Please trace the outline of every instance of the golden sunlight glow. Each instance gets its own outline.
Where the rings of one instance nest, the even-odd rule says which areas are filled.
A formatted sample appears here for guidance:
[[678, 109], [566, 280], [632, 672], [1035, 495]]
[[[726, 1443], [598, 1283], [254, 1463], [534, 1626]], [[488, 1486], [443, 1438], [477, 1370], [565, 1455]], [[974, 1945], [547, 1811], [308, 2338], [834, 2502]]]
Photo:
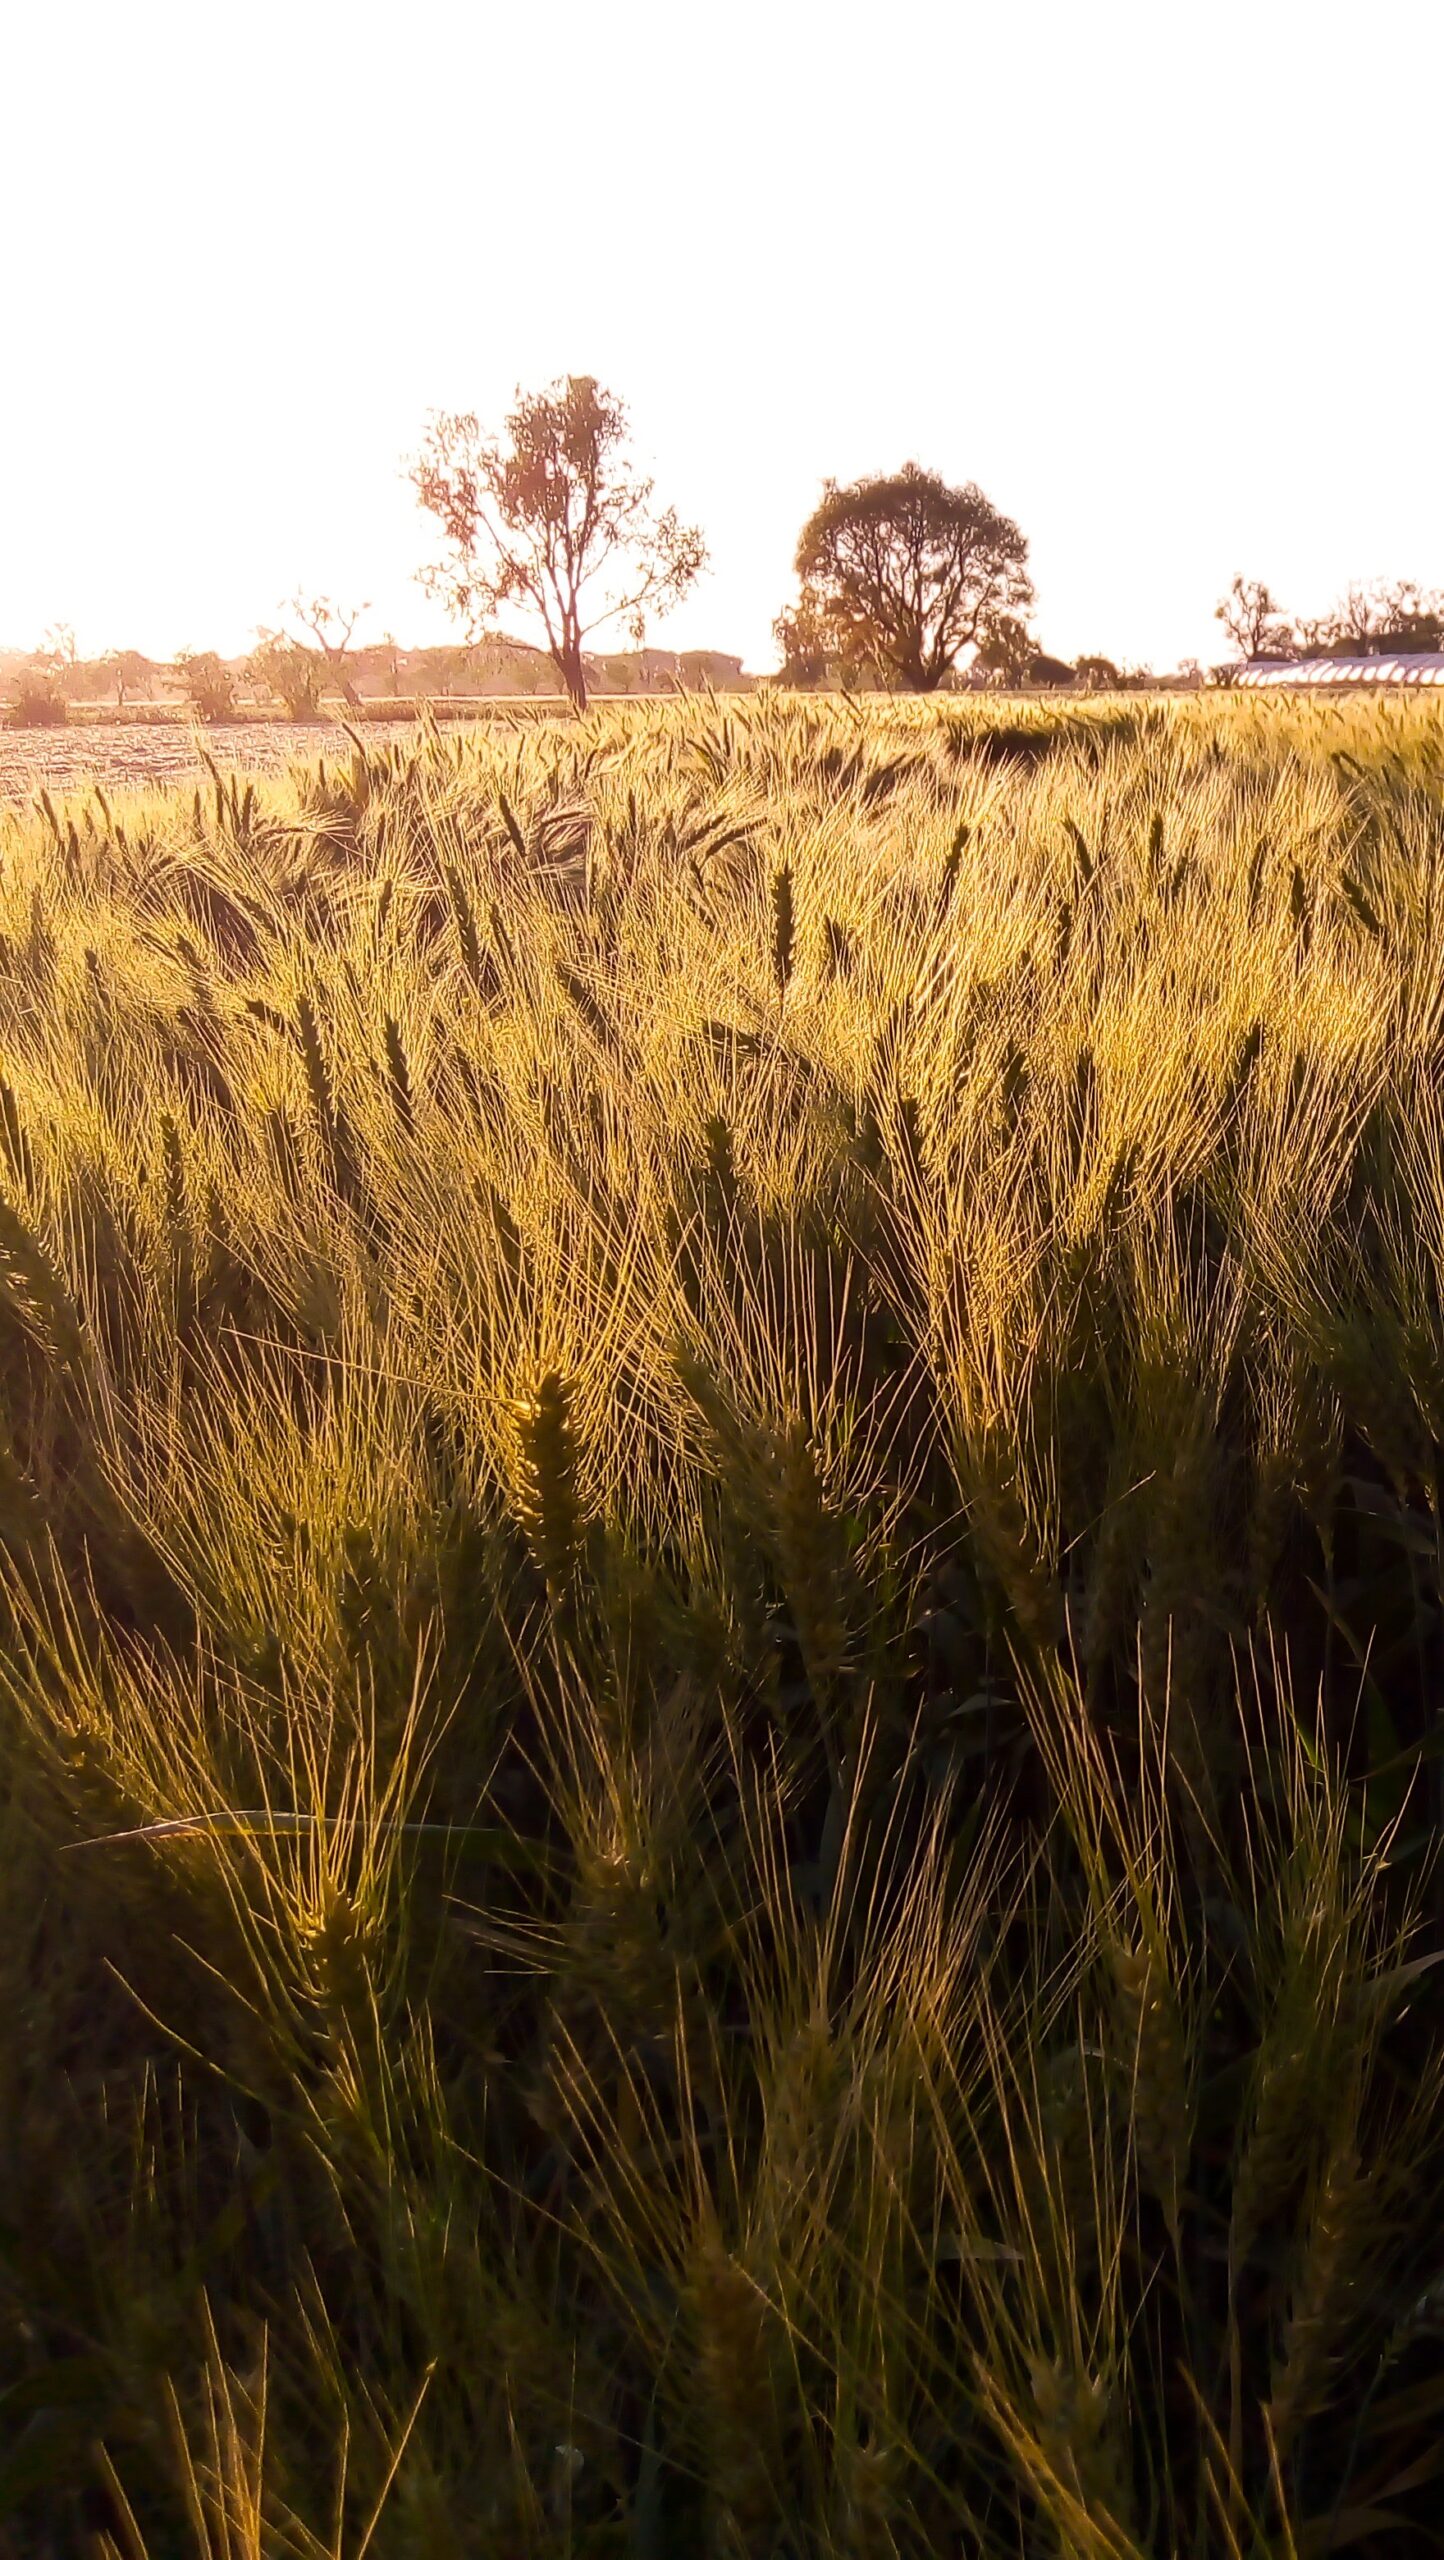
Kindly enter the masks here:
[[1100, 9], [772, 5], [686, 13], [645, 0], [611, 11], [559, 0], [544, 13], [448, 0], [412, 17], [366, 0], [122, 11], [89, 1], [15, 13], [5, 34], [8, 117], [0, 176], [8, 378], [0, 431], [0, 647], [27, 647], [63, 618], [83, 648], [244, 647], [298, 583], [375, 603], [367, 635], [445, 636], [413, 579], [427, 543], [402, 466], [433, 406], [501, 414], [515, 386], [587, 369], [618, 390], [666, 493], [707, 532], [714, 570], [659, 637], [772, 663], [771, 620], [789, 594], [792, 547], [821, 481], [920, 459], [952, 479], [975, 479], [1028, 533], [1044, 645], [1163, 665], [1220, 654], [1212, 605], [1235, 569], [1257, 570], [1302, 611], [1320, 611], [1351, 577], [1444, 579], [1437, 125], [1444, 43], [1438, 0], [1407, 0], [1367, 22], [1326, 0], [1221, 1], [1207, 12], [1113, 0]]

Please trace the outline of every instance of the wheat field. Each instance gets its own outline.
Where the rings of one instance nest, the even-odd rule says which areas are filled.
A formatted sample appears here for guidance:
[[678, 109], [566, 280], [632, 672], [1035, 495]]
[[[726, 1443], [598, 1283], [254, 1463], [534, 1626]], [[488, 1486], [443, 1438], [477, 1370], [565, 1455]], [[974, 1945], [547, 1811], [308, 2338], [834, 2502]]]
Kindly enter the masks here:
[[150, 796], [47, 798], [0, 819], [0, 2552], [20, 2560], [892, 2559], [1291, 2560], [1436, 2548], [1444, 2389], [1440, 1454], [1444, 1416], [1444, 721], [1425, 704], [817, 702], [763, 694], [444, 736]]

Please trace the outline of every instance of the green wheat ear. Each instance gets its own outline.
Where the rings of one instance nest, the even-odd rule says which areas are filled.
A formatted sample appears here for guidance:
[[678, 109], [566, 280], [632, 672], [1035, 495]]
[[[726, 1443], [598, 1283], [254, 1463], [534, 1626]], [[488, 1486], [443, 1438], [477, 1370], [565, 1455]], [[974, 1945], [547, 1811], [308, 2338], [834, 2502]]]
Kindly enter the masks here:
[[1384, 937], [1385, 929], [1379, 914], [1351, 873], [1345, 871], [1341, 876], [1339, 885], [1344, 898], [1372, 938], [1380, 939]]
[[777, 2509], [773, 2445], [777, 2422], [770, 2374], [773, 2363], [771, 2306], [713, 2229], [706, 2230], [693, 2249], [686, 2290], [705, 2447], [705, 2478], [711, 2516], [707, 2548], [738, 2554], [772, 2548]]
[[617, 1046], [615, 1027], [585, 980], [564, 962], [557, 961], [556, 976], [563, 993], [584, 1022], [600, 1048], [614, 1052]]
[[484, 992], [484, 964], [474, 909], [464, 881], [455, 865], [443, 864], [443, 876], [456, 925], [463, 966], [477, 991]]
[[186, 1225], [186, 1198], [184, 1158], [180, 1131], [173, 1113], [166, 1111], [161, 1114], [162, 1180], [163, 1212], [167, 1230], [174, 1239]]
[[296, 1022], [307, 1082], [317, 1120], [326, 1133], [334, 1117], [334, 1095], [322, 1047], [316, 1010], [309, 993], [303, 992], [298, 999]]
[[497, 805], [508, 835], [516, 851], [524, 863], [528, 857], [527, 842], [514, 811], [504, 791], [498, 790]]
[[1069, 817], [1064, 819], [1064, 827], [1073, 848], [1077, 868], [1081, 884], [1085, 887], [1092, 881], [1096, 867], [1096, 863], [1079, 826]]
[[268, 1155], [286, 1198], [294, 1205], [299, 1205], [304, 1196], [306, 1179], [296, 1127], [285, 1105], [276, 1104], [266, 1107], [262, 1123]]
[[85, 1366], [84, 1334], [80, 1314], [58, 1265], [37, 1229], [15, 1203], [0, 1192], [0, 1291], [28, 1335], [56, 1367], [80, 1376]]
[[1290, 896], [1291, 916], [1296, 928], [1300, 953], [1306, 956], [1310, 948], [1312, 933], [1312, 904], [1306, 880], [1298, 861], [1291, 863]]
[[499, 1251], [502, 1268], [511, 1287], [516, 1288], [522, 1274], [525, 1248], [522, 1237], [506, 1200], [494, 1184], [483, 1183], [482, 1196], [486, 1204]]
[[384, 1036], [388, 1090], [397, 1118], [408, 1134], [414, 1132], [414, 1105], [410, 1069], [399, 1027], [393, 1015], [388, 1012], [384, 1021]]
[[296, 1026], [314, 1115], [332, 1187], [340, 1200], [355, 1199], [359, 1186], [359, 1174], [349, 1120], [337, 1096], [324, 1055], [315, 1005], [308, 992], [303, 991], [297, 1002]]
[[738, 1185], [734, 1142], [730, 1125], [722, 1114], [712, 1114], [705, 1124], [704, 1143], [706, 1171], [706, 1194], [710, 1208], [715, 1210], [724, 1224], [735, 1213], [738, 1197]]
[[851, 939], [845, 927], [829, 915], [824, 918], [825, 954], [825, 975], [829, 978], [846, 978], [851, 975], [853, 960], [853, 948]]
[[944, 862], [938, 901], [939, 919], [945, 913], [954, 892], [959, 874], [963, 855], [971, 836], [971, 825], [965, 820], [958, 824]]
[[573, 1393], [560, 1371], [550, 1367], [512, 1404], [517, 1456], [515, 1495], [517, 1516], [534, 1563], [554, 1603], [562, 1601], [570, 1592], [580, 1551], [583, 1523]]
[[0, 1074], [0, 1141], [12, 1173], [18, 1185], [27, 1192], [33, 1187], [34, 1177], [33, 1153], [21, 1118], [15, 1093], [7, 1078]]
[[780, 997], [785, 996], [793, 966], [795, 931], [795, 917], [792, 870], [790, 864], [784, 862], [774, 870], [771, 883], [771, 947], [772, 969]]
[[48, 991], [54, 976], [57, 948], [50, 926], [45, 897], [41, 884], [37, 882], [33, 888], [30, 902], [28, 935], [25, 953], [25, 963], [38, 991]]
[[845, 1669], [849, 1639], [847, 1599], [851, 1580], [840, 1555], [840, 1526], [827, 1500], [815, 1449], [803, 1423], [795, 1417], [775, 1436], [767, 1453], [771, 1515], [783, 1583], [810, 1681], [819, 1698], [825, 1697]]

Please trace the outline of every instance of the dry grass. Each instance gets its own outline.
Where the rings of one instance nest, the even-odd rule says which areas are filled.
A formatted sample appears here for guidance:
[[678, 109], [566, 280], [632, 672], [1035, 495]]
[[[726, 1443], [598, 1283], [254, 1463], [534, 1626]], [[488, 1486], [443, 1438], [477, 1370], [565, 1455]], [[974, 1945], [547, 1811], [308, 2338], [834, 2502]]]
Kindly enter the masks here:
[[1444, 2412], [1438, 1715], [1444, 1414], [1444, 734], [1428, 705], [812, 703], [599, 707], [582, 723], [441, 736], [191, 793], [51, 802], [0, 821], [0, 2145], [0, 2550], [18, 2554], [593, 2555], [1317, 2555], [1427, 2546]]

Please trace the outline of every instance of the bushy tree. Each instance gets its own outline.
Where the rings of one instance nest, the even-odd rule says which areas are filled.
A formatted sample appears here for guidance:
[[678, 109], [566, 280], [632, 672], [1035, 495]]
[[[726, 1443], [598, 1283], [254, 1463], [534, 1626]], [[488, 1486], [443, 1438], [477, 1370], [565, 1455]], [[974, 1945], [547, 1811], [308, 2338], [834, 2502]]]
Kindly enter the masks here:
[[128, 696], [139, 691], [149, 680], [153, 672], [152, 662], [135, 649], [109, 651], [102, 663], [109, 689], [113, 690], [117, 708], [124, 708]]
[[1019, 683], [1028, 672], [1036, 653], [1036, 644], [1019, 614], [999, 614], [977, 646], [972, 664], [979, 673], [997, 678], [1001, 683]]
[[783, 660], [778, 679], [786, 686], [809, 689], [826, 685], [848, 674], [848, 635], [833, 622], [819, 596], [805, 584], [796, 604], [780, 613], [773, 624], [773, 637]]
[[37, 657], [35, 664], [47, 667], [68, 702], [75, 704], [104, 702], [110, 698], [112, 689], [108, 666], [105, 660], [77, 658], [57, 666], [47, 658]]
[[6, 715], [6, 725], [13, 729], [33, 727], [57, 727], [65, 724], [68, 714], [68, 699], [57, 671], [35, 658], [17, 673]]
[[371, 609], [369, 601], [347, 607], [326, 596], [309, 596], [300, 590], [283, 609], [299, 624], [323, 657], [347, 705], [355, 708], [360, 699], [347, 658], [356, 628]]
[[979, 641], [1001, 618], [1025, 612], [1033, 598], [1023, 534], [972, 484], [953, 488], [911, 461], [897, 474], [860, 480], [843, 488], [831, 480], [799, 539], [795, 563], [806, 609], [818, 616], [836, 650], [872, 663], [884, 680], [919, 693], [936, 689], [965, 648]]
[[180, 684], [189, 707], [206, 723], [229, 721], [235, 714], [235, 679], [231, 670], [215, 651], [180, 651], [173, 663], [172, 674]]
[[283, 630], [261, 630], [257, 646], [247, 662], [247, 673], [260, 690], [278, 700], [293, 720], [313, 719], [318, 712], [327, 663], [319, 651], [305, 647]]
[[422, 572], [423, 582], [472, 633], [479, 618], [515, 606], [535, 615], [568, 695], [578, 710], [587, 703], [583, 643], [590, 632], [620, 619], [640, 645], [648, 613], [665, 611], [690, 589], [707, 559], [700, 531], [681, 522], [674, 509], [654, 510], [652, 480], [637, 476], [626, 457], [627, 425], [623, 403], [590, 376], [570, 376], [535, 394], [518, 393], [502, 439], [485, 435], [471, 412], [434, 416], [411, 474], [421, 505], [439, 521], [446, 538], [446, 556]]
[[594, 670], [608, 691], [615, 694], [629, 695], [637, 691], [639, 672], [636, 656], [625, 653], [612, 653], [603, 656], [593, 662]]
[[415, 662], [415, 683], [418, 693], [445, 700], [463, 686], [473, 671], [472, 652], [465, 648], [438, 646], [418, 652]]
[[727, 653], [707, 650], [680, 651], [677, 662], [678, 681], [686, 687], [725, 689], [736, 684], [742, 673], [740, 661]]

